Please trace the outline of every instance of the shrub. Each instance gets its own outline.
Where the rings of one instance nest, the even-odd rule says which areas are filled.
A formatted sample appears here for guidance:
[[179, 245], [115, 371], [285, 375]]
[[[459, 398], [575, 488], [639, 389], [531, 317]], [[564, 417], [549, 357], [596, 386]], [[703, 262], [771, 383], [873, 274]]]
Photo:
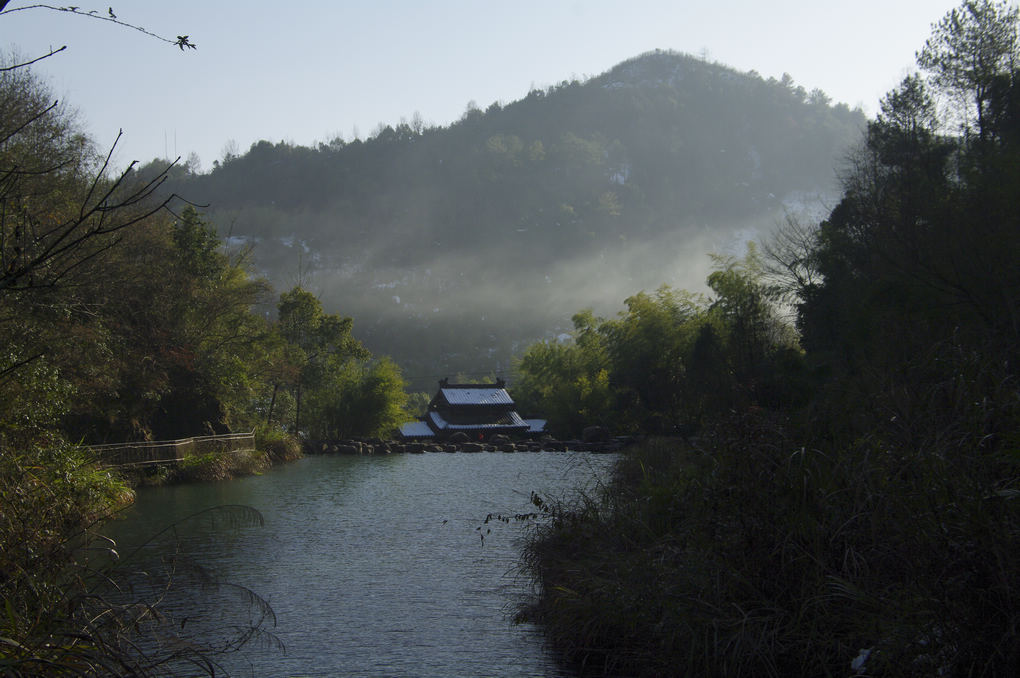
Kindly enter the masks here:
[[784, 420], [761, 411], [717, 425], [694, 447], [656, 440], [634, 451], [621, 464], [609, 493], [575, 508], [553, 507], [553, 519], [538, 531], [527, 549], [526, 563], [542, 584], [542, 597], [523, 616], [544, 623], [554, 644], [575, 662], [600, 675], [845, 675], [860, 656], [868, 675], [1010, 675], [1020, 661], [1020, 571], [1020, 511], [1015, 476], [1002, 477], [1002, 456], [952, 447], [898, 451], [877, 436], [823, 448], [794, 445]]

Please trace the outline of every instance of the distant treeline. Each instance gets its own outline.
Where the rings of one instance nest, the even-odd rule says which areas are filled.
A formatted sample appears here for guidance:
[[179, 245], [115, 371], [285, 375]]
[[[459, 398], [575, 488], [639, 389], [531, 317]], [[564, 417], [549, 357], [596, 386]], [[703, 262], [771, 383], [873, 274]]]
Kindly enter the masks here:
[[251, 242], [257, 268], [282, 288], [298, 279], [321, 296], [328, 309], [359, 318], [358, 336], [373, 350], [391, 355], [412, 375], [428, 375], [427, 385], [445, 374], [509, 369], [510, 358], [525, 344], [568, 328], [572, 310], [589, 305], [605, 313], [623, 297], [664, 283], [695, 285], [707, 267], [705, 253], [720, 248], [746, 228], [769, 229], [788, 212], [820, 211], [836, 194], [835, 166], [865, 126], [863, 113], [796, 86], [788, 76], [776, 81], [669, 51], [639, 56], [585, 82], [567, 81], [507, 104], [466, 110], [461, 120], [447, 127], [430, 126], [418, 118], [376, 130], [367, 140], [337, 138], [313, 148], [261, 141], [240, 155], [224, 155], [207, 174], [175, 169], [168, 185], [191, 200], [210, 204], [210, 217], [222, 233]]

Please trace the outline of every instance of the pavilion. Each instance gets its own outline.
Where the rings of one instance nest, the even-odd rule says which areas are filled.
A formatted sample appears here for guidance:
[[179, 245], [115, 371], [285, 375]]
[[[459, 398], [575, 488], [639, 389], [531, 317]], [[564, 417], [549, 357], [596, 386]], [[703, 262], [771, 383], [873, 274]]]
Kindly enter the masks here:
[[499, 378], [492, 384], [454, 384], [443, 378], [439, 383], [439, 389], [430, 402], [423, 421], [409, 422], [400, 427], [401, 436], [405, 438], [432, 438], [445, 439], [459, 432], [463, 432], [472, 440], [485, 440], [496, 434], [518, 436], [540, 431], [544, 426], [544, 420], [525, 420], [516, 412], [515, 403], [507, 391], [505, 381]]

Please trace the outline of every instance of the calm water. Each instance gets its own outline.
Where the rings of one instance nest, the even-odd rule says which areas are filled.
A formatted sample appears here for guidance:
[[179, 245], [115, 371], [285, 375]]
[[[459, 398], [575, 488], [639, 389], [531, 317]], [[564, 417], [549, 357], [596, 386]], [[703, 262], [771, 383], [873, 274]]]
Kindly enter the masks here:
[[[568, 676], [546, 649], [537, 628], [508, 621], [514, 605], [531, 587], [516, 572], [526, 522], [484, 521], [488, 514], [509, 516], [535, 511], [529, 500], [532, 490], [546, 497], [566, 497], [577, 488], [592, 489], [598, 478], [604, 478], [616, 455], [545, 453], [498, 453], [312, 457], [278, 468], [262, 476], [225, 482], [144, 490], [114, 531], [123, 554], [128, 544], [206, 506], [241, 504], [256, 508], [265, 518], [265, 527], [235, 529], [203, 523], [179, 529], [178, 542], [203, 565], [214, 567], [220, 579], [255, 591], [270, 603], [278, 621], [274, 631], [286, 652], [268, 643], [254, 643], [220, 662], [234, 675], [275, 676]], [[220, 611], [232, 608], [230, 601], [213, 603]], [[212, 592], [192, 594], [209, 603]]]

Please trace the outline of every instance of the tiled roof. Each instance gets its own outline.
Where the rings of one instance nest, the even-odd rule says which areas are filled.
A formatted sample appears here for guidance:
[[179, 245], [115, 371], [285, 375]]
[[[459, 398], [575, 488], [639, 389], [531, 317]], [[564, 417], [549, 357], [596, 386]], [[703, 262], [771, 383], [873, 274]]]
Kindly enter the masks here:
[[487, 387], [479, 388], [441, 388], [440, 392], [447, 402], [453, 405], [514, 405], [513, 401], [505, 388]]
[[529, 426], [517, 413], [512, 411], [507, 413], [500, 417], [498, 421], [478, 424], [454, 424], [447, 422], [437, 411], [429, 411], [428, 416], [437, 429], [454, 431], [459, 430], [483, 430], [497, 428], [521, 428], [527, 430]]
[[433, 437], [435, 434], [425, 421], [413, 421], [402, 424], [399, 429], [401, 436], [408, 438]]
[[523, 419], [522, 421], [528, 425], [530, 433], [540, 433], [544, 432], [548, 421], [544, 419]]

